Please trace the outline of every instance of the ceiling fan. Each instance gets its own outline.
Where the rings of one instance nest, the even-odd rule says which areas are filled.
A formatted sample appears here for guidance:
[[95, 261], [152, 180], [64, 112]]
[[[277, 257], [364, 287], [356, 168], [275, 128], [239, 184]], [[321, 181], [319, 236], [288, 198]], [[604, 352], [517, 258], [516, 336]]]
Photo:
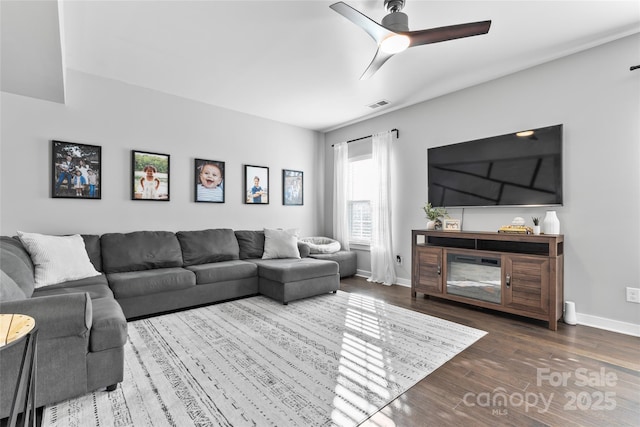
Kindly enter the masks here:
[[361, 80], [368, 79], [389, 59], [394, 55], [410, 47], [484, 34], [488, 33], [491, 24], [491, 20], [442, 27], [423, 30], [409, 31], [408, 24], [408, 16], [401, 11], [405, 4], [405, 0], [384, 0], [384, 6], [388, 13], [379, 24], [355, 9], [343, 2], [337, 2], [329, 7], [360, 27], [376, 41], [378, 48], [372, 61], [361, 77]]

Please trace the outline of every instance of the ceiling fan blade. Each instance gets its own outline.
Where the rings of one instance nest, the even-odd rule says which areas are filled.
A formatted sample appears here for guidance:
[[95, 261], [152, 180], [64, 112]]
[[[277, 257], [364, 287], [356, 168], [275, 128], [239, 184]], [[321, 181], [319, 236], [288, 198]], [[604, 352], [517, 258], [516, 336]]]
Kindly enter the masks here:
[[491, 24], [491, 20], [478, 22], [469, 23], [416, 31], [405, 32], [399, 33], [409, 36], [410, 40], [410, 47], [446, 41], [461, 38], [485, 34], [488, 33]]
[[377, 71], [387, 60], [391, 58], [394, 54], [387, 53], [378, 48], [377, 52], [368, 67], [360, 78], [360, 80], [366, 80], [373, 76]]
[[360, 27], [372, 37], [378, 44], [383, 40], [388, 37], [395, 34], [395, 33], [387, 29], [350, 6], [342, 2], [338, 2], [331, 5], [330, 8]]

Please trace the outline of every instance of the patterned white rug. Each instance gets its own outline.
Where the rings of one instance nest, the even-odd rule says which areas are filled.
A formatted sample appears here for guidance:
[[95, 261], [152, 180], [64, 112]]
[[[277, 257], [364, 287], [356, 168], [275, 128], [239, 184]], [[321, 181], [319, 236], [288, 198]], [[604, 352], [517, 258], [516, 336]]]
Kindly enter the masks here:
[[482, 331], [394, 306], [369, 297], [340, 292], [293, 302], [286, 306], [261, 296], [156, 317], [129, 323], [129, 340], [126, 346], [124, 381], [114, 393], [98, 392], [45, 408], [43, 426], [318, 426], [356, 426], [457, 354], [486, 334]]

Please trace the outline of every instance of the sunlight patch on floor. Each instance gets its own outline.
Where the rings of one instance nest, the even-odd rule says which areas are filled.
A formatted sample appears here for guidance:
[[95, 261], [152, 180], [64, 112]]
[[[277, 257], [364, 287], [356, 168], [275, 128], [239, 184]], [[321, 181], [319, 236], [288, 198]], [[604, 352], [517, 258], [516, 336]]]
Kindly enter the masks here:
[[[386, 363], [390, 363], [389, 358], [383, 354], [383, 349], [374, 343], [382, 341], [387, 342], [392, 341], [392, 334], [381, 325], [381, 321], [386, 315], [385, 304], [372, 298], [360, 295], [350, 295], [349, 302], [349, 307], [346, 313], [345, 324], [347, 331], [343, 333], [339, 371], [335, 390], [334, 409], [332, 413], [332, 421], [337, 425], [351, 424], [355, 420], [361, 419], [362, 415], [379, 406], [370, 401], [387, 401], [392, 398], [389, 388], [389, 379], [384, 368]], [[387, 417], [383, 415], [379, 420], [385, 426], [394, 426], [393, 422]], [[366, 390], [368, 399], [359, 395], [352, 390]]]

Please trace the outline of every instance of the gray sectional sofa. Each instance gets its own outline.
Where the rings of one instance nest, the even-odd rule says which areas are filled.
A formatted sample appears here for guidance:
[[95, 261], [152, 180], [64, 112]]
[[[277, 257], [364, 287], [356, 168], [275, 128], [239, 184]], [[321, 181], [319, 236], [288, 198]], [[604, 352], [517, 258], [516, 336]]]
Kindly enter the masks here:
[[[339, 290], [339, 262], [309, 258], [309, 249], [302, 242], [297, 245], [298, 258], [262, 259], [265, 248], [265, 233], [261, 231], [234, 231], [230, 229], [171, 232], [165, 231], [145, 231], [82, 236], [89, 259], [99, 274], [95, 276], [36, 288], [34, 282], [34, 266], [29, 253], [17, 238], [2, 236], [0, 240], [0, 312], [26, 314], [34, 317], [39, 328], [37, 362], [37, 388], [36, 405], [41, 406], [103, 388], [114, 389], [123, 377], [124, 346], [127, 336], [127, 320], [222, 301], [259, 294], [263, 294], [284, 304], [298, 299]], [[8, 416], [21, 351], [20, 346], [14, 346], [1, 353], [0, 376], [0, 419]]]

